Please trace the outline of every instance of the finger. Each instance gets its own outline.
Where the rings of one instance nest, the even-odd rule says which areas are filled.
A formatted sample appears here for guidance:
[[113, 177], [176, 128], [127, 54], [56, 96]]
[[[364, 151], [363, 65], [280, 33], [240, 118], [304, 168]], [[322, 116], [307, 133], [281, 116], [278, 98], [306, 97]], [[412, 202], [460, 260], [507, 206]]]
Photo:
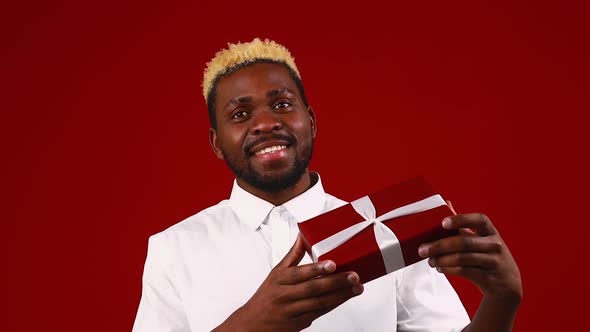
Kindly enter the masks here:
[[472, 281], [477, 285], [485, 285], [489, 272], [485, 270], [477, 268], [469, 267], [437, 267], [436, 270], [441, 273], [448, 275], [452, 275], [464, 277]]
[[471, 228], [475, 229], [479, 235], [485, 236], [487, 235], [496, 234], [497, 232], [490, 219], [486, 215], [479, 213], [471, 213], [467, 214], [463, 214], [444, 218], [442, 222], [443, 228], [448, 229]]
[[428, 260], [428, 264], [432, 267], [472, 267], [487, 270], [492, 270], [498, 268], [498, 261], [495, 256], [483, 253], [476, 253], [470, 252], [468, 253], [456, 253], [445, 255], [430, 257]]
[[301, 234], [298, 234], [297, 238], [294, 244], [289, 251], [281, 261], [277, 265], [277, 267], [284, 268], [292, 266], [297, 266], [305, 255], [305, 249], [303, 241]]
[[340, 289], [331, 293], [325, 294], [319, 296], [306, 298], [293, 302], [286, 311], [292, 316], [296, 316], [303, 315], [314, 312], [321, 312], [325, 313], [337, 307], [351, 298], [361, 294], [364, 290], [364, 286], [361, 284], [356, 285], [358, 286]]
[[319, 278], [315, 278], [294, 286], [293, 285], [292, 292], [293, 299], [299, 299], [318, 296], [322, 294], [331, 293], [340, 289], [353, 287], [360, 284], [360, 277], [354, 272], [347, 272], [341, 273], [323, 276]]
[[476, 231], [469, 228], [461, 228], [458, 230], [459, 234], [463, 235], [472, 236], [476, 236], [478, 235]]
[[502, 251], [503, 243], [497, 235], [485, 237], [464, 235], [458, 235], [434, 241], [434, 242], [423, 244], [419, 247], [419, 255], [422, 257], [438, 256], [451, 253], [460, 252], [478, 252], [482, 253], [497, 252]]
[[292, 285], [297, 284], [322, 276], [333, 272], [336, 270], [336, 266], [334, 262], [330, 260], [327, 260], [316, 263], [307, 264], [300, 266], [295, 266], [289, 267], [283, 270], [278, 280], [280, 284], [287, 285]]
[[451, 201], [450, 200], [446, 200], [447, 205], [451, 211], [452, 211], [454, 215], [458, 215], [457, 214], [453, 206]]

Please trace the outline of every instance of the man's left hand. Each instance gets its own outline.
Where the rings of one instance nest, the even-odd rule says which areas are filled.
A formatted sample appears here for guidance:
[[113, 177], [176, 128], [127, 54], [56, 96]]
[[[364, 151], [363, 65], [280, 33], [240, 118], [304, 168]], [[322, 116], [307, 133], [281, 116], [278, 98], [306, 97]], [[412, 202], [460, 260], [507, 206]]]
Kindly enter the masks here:
[[462, 276], [470, 280], [480, 288], [485, 297], [518, 306], [522, 298], [523, 292], [520, 272], [508, 248], [489, 218], [485, 215], [480, 213], [471, 213], [447, 217], [442, 220], [443, 229], [458, 229], [459, 235], [454, 236], [421, 245], [419, 249], [420, 256], [428, 259], [429, 265], [436, 268], [440, 272], [445, 274]]

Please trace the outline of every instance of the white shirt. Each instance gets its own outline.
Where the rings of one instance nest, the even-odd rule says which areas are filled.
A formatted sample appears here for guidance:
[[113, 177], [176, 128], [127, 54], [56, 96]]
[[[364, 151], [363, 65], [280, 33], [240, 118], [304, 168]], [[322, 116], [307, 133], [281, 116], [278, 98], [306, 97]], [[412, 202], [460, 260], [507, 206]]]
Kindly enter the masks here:
[[[275, 206], [247, 192], [234, 183], [230, 198], [192, 216], [160, 233], [150, 236], [143, 277], [142, 296], [132, 332], [169, 332], [210, 331], [219, 325], [250, 298], [275, 265], [281, 260], [293, 244], [298, 234], [297, 222], [306, 220], [347, 203], [325, 193], [318, 175], [318, 181], [312, 188], [280, 206]], [[351, 299], [315, 321], [306, 331], [399, 331], [459, 331], [469, 323], [469, 318], [456, 293], [444, 276], [434, 270], [424, 260], [410, 266], [367, 283], [363, 294]], [[311, 259], [306, 255], [300, 264], [310, 263]]]

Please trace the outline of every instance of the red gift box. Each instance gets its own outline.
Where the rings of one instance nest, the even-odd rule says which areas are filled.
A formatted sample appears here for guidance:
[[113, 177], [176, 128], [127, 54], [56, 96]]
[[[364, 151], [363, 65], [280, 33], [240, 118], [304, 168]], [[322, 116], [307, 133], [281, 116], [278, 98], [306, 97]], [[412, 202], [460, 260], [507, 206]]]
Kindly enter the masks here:
[[362, 282], [364, 283], [422, 260], [418, 253], [418, 247], [422, 244], [457, 234], [456, 230], [447, 230], [442, 227], [441, 222], [443, 218], [453, 214], [440, 195], [436, 194], [428, 182], [422, 176], [397, 184], [363, 197], [341, 207], [298, 224], [300, 231], [303, 236], [307, 252], [315, 262], [325, 260], [333, 260], [337, 266], [337, 271], [354, 271], [358, 273]]

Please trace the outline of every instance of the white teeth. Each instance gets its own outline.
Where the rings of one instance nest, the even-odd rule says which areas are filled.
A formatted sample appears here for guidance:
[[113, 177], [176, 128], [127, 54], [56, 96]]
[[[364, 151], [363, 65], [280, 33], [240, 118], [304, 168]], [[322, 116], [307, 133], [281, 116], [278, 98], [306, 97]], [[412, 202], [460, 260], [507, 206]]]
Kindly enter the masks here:
[[286, 145], [277, 145], [269, 147], [268, 147], [256, 152], [255, 154], [257, 155], [269, 153], [278, 151], [283, 149], [286, 148]]

